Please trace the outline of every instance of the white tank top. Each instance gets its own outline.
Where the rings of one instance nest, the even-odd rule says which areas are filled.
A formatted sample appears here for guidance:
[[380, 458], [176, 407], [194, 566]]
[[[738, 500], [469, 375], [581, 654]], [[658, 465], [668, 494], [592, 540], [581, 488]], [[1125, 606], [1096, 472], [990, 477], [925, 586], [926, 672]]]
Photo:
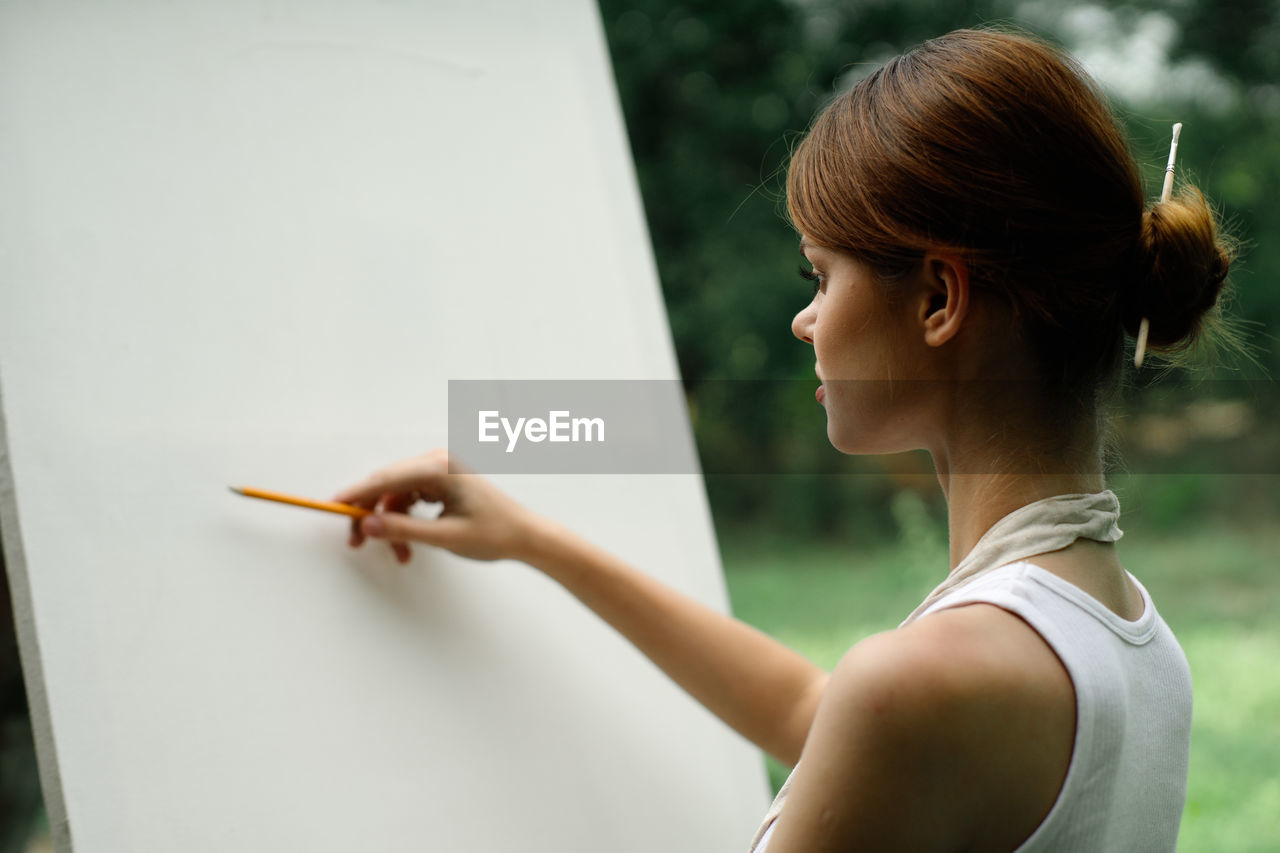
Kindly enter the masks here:
[[[1057, 496], [1025, 506], [999, 521], [907, 622], [942, 609], [980, 602], [997, 605], [1022, 617], [1053, 648], [1071, 676], [1078, 706], [1075, 740], [1066, 780], [1049, 814], [1016, 853], [1131, 852], [1174, 850], [1185, 797], [1190, 739], [1192, 690], [1188, 663], [1172, 632], [1160, 617], [1144, 587], [1131, 576], [1143, 599], [1143, 613], [1137, 621], [1126, 621], [1075, 586], [1020, 557], [1059, 549], [1082, 537], [1114, 542], [1118, 537], [1118, 501], [1110, 490], [1093, 495]], [[789, 788], [789, 779], [770, 809], [751, 849], [764, 853]]]

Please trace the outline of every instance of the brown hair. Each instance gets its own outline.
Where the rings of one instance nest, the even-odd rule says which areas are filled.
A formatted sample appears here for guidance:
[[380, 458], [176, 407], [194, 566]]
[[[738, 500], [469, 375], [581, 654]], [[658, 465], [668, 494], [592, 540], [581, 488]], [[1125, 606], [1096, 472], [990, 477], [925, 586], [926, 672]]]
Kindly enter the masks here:
[[1141, 317], [1150, 318], [1149, 349], [1173, 354], [1185, 350], [1211, 321], [1206, 315], [1219, 301], [1233, 253], [1219, 238], [1215, 219], [1203, 196], [1192, 187], [1147, 208], [1139, 173], [1124, 136], [1103, 95], [1084, 70], [1064, 51], [1027, 35], [985, 30], [960, 30], [929, 41], [886, 63], [824, 109], [793, 155], [787, 185], [789, 213], [798, 230], [820, 245], [847, 252], [870, 264], [888, 285], [930, 250], [955, 251], [967, 260], [972, 286], [987, 288], [1007, 299], [1033, 348], [1042, 376], [1055, 393], [1084, 402], [1117, 377], [1126, 332], [1136, 337]]

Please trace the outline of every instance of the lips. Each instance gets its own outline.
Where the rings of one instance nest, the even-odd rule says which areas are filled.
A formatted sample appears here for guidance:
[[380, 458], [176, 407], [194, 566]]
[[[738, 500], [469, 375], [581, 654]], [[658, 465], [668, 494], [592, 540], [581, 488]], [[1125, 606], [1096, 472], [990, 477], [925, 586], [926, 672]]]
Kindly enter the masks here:
[[826, 396], [825, 387], [821, 385], [816, 389], [815, 395], [817, 402], [821, 404], [824, 403]]

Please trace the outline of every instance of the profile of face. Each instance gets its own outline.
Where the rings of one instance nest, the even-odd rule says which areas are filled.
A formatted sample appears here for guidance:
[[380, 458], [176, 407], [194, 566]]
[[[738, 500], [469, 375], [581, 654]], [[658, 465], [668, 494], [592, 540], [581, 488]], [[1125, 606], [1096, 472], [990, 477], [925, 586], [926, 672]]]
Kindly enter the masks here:
[[967, 284], [957, 288], [957, 264], [928, 256], [913, 270], [892, 284], [895, 296], [868, 265], [848, 253], [817, 245], [805, 237], [800, 248], [812, 268], [808, 275], [816, 283], [813, 299], [792, 320], [793, 335], [814, 347], [815, 370], [822, 384], [816, 394], [827, 413], [827, 436], [836, 449], [849, 454], [886, 454], [930, 446], [930, 432], [945, 412], [947, 394], [939, 392], [957, 377], [956, 348], [944, 346], [955, 339], [967, 300]]

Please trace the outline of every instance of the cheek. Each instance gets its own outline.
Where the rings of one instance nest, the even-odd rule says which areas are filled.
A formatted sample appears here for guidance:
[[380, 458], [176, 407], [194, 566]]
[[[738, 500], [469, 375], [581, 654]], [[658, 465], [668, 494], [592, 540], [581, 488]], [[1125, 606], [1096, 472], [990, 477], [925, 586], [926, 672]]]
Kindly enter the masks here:
[[815, 356], [823, 372], [824, 377], [843, 379], [872, 375], [877, 365], [874, 353], [869, 350], [867, 337], [872, 330], [866, 320], [855, 322], [852, 317], [858, 316], [850, 311], [829, 310], [818, 318], [814, 326], [813, 335]]
[[833, 311], [829, 310], [829, 306], [824, 306], [827, 310], [820, 311], [815, 319], [812, 331], [815, 359], [827, 370], [827, 365], [833, 368], [841, 362], [840, 353], [840, 345], [846, 340], [846, 335], [835, 320]]

